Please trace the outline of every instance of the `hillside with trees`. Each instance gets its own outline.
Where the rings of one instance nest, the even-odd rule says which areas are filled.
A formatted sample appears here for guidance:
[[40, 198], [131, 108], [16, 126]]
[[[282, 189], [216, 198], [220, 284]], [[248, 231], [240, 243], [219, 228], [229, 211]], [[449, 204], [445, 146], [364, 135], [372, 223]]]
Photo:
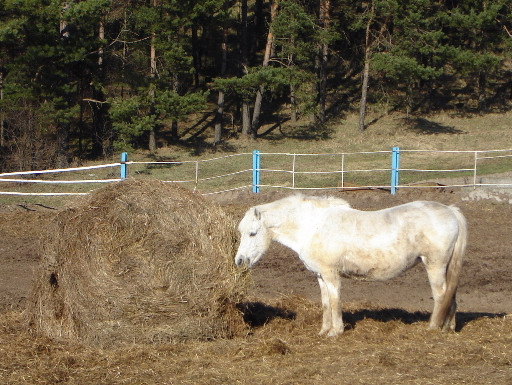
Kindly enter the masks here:
[[120, 150], [145, 149], [154, 152], [158, 147], [183, 142], [184, 136], [197, 138], [205, 134], [213, 147], [232, 137], [262, 137], [271, 126], [301, 121], [308, 122], [308, 130], [317, 130], [344, 112], [357, 110], [361, 132], [368, 126], [366, 112], [369, 107], [409, 114], [421, 114], [444, 110], [466, 113], [480, 113], [509, 110], [512, 97], [512, 0], [461, 0], [439, 1], [417, 0], [372, 0], [356, 2], [345, 0], [197, 0], [3, 0], [0, 5], [0, 170], [65, 167], [74, 159], [93, 159], [107, 157]]

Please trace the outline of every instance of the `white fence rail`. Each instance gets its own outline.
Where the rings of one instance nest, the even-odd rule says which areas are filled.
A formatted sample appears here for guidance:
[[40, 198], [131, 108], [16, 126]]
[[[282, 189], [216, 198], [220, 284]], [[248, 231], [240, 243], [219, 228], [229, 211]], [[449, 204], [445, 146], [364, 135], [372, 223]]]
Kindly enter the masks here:
[[[259, 152], [233, 154], [209, 159], [185, 161], [128, 161], [128, 155], [123, 153], [122, 162], [74, 168], [0, 173], [0, 195], [45, 196], [87, 195], [101, 184], [117, 182], [129, 177], [159, 179], [166, 182], [181, 183], [204, 194], [212, 194], [237, 190], [251, 190], [256, 193], [263, 189], [321, 190], [344, 189], [368, 189], [373, 188], [390, 189], [392, 193], [401, 188], [423, 188], [432, 186], [428, 181], [450, 181], [436, 184], [440, 187], [474, 187], [489, 186], [512, 187], [512, 176], [507, 180], [485, 180], [486, 174], [512, 172], [512, 149], [463, 151], [406, 150], [395, 147], [391, 150], [367, 152], [327, 153], [312, 154]], [[41, 187], [36, 191], [30, 184], [36, 184]], [[67, 186], [66, 190], [62, 191], [63, 186]]]

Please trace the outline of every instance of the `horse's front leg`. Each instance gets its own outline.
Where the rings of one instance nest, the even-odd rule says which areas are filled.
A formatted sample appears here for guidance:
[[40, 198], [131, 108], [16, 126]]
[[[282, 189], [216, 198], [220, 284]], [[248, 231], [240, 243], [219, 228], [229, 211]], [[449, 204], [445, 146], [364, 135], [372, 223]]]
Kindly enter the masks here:
[[329, 332], [331, 328], [332, 324], [331, 307], [330, 303], [329, 292], [326, 284], [320, 275], [318, 275], [318, 281], [321, 293], [322, 308], [323, 312], [322, 319], [322, 326], [319, 335], [323, 335]]
[[[321, 334], [327, 332], [327, 336], [331, 337], [343, 333], [344, 329], [340, 297], [341, 280], [338, 272], [329, 270], [329, 271], [322, 273], [319, 282], [322, 281], [321, 287], [322, 295], [322, 304], [324, 308], [323, 322]], [[328, 327], [330, 323], [330, 328], [324, 331], [324, 328]]]

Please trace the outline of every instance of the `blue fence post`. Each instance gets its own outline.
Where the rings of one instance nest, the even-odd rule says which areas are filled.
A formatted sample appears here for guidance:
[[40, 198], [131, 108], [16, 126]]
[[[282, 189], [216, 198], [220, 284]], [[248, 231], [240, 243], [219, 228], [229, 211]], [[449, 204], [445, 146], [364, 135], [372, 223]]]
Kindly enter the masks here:
[[127, 152], [123, 152], [121, 155], [121, 159], [120, 176], [121, 179], [126, 179], [128, 176], [128, 166], [126, 162], [128, 161], [128, 154]]
[[398, 147], [393, 147], [392, 152], [392, 158], [391, 181], [391, 194], [395, 195], [398, 189], [400, 172], [400, 148]]
[[261, 175], [260, 171], [261, 161], [260, 151], [254, 149], [253, 154], [253, 192], [255, 193], [259, 193], [260, 191], [260, 187]]

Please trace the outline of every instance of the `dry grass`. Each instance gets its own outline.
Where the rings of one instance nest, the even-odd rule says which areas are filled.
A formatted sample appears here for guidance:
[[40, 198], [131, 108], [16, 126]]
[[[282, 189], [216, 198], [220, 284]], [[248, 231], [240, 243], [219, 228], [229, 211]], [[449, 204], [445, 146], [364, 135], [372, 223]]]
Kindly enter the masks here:
[[236, 240], [234, 223], [221, 208], [186, 189], [156, 181], [142, 181], [128, 180], [96, 191], [75, 207], [61, 211], [49, 225], [42, 243], [42, 256], [37, 278], [27, 311], [28, 327], [38, 334], [54, 338], [64, 338], [95, 345], [110, 346], [122, 343], [156, 343], [192, 339], [211, 339], [230, 336], [243, 329], [241, 317], [235, 306], [243, 298], [244, 286], [243, 272], [235, 270], [232, 261]]
[[208, 342], [190, 341], [186, 343], [151, 345], [135, 344], [115, 349], [100, 349], [68, 343], [59, 343], [42, 337], [34, 338], [25, 331], [19, 313], [5, 313], [0, 316], [0, 380], [7, 384], [204, 384], [397, 384], [510, 384], [512, 380], [512, 358], [510, 354], [512, 321], [511, 317], [493, 318], [467, 318], [461, 331], [457, 333], [443, 333], [428, 330], [424, 314], [405, 314], [388, 310], [361, 308], [361, 304], [349, 304], [344, 315], [350, 327], [344, 334], [334, 339], [316, 336], [316, 331], [321, 316], [319, 306], [299, 298], [286, 298], [272, 306], [266, 305], [269, 315], [274, 312], [263, 326], [255, 328], [249, 336]]
[[[390, 151], [395, 145], [405, 150], [486, 150], [510, 148], [512, 141], [512, 131], [509, 123], [512, 118], [512, 112], [467, 116], [445, 114], [417, 117], [398, 114], [380, 115], [374, 114], [368, 119], [375, 122], [363, 133], [358, 132], [358, 115], [349, 115], [341, 120], [332, 122], [322, 134], [306, 124], [286, 125], [256, 140], [240, 138], [228, 140], [222, 148], [201, 147], [192, 154], [187, 147], [173, 146], [160, 148], [156, 155], [157, 159], [191, 160], [208, 159], [228, 153], [249, 153], [256, 149], [266, 153], [327, 154], [366, 151]], [[402, 155], [402, 168], [434, 169], [445, 168], [459, 169], [472, 168], [474, 163], [473, 154], [412, 154]], [[148, 176], [167, 179], [194, 179], [193, 166], [165, 167], [158, 168], [134, 165], [131, 169], [142, 177]], [[341, 156], [301, 157], [296, 160], [295, 171], [329, 171], [340, 169], [342, 161]], [[345, 156], [345, 170], [370, 169], [384, 169], [390, 167], [390, 154]], [[212, 162], [210, 167], [206, 164], [201, 164], [201, 178], [252, 168], [251, 155], [222, 162]], [[250, 184], [251, 174], [240, 174], [229, 178], [215, 179], [200, 183], [199, 189], [205, 191], [220, 190]], [[340, 185], [340, 175], [303, 175], [296, 175], [296, 187], [334, 187]], [[345, 177], [345, 183], [357, 185], [389, 185], [389, 173], [349, 173]], [[457, 173], [403, 173], [402, 183], [412, 183], [427, 179], [453, 177], [472, 177], [472, 173], [461, 172]], [[291, 171], [293, 159], [289, 156], [265, 155], [262, 160], [262, 167], [268, 169], [280, 169]], [[478, 167], [479, 175], [510, 171], [510, 167], [505, 158], [497, 161], [480, 161]], [[262, 184], [292, 186], [292, 176], [288, 173], [263, 172]], [[132, 159], [145, 160], [147, 154], [143, 152], [131, 154]]]
[[[255, 149], [267, 152], [323, 153], [388, 150], [395, 146], [408, 149], [459, 150], [484, 150], [509, 148], [512, 141], [512, 131], [510, 127], [512, 112], [467, 115], [463, 116], [454, 114], [442, 113], [425, 116], [407, 116], [397, 113], [385, 114], [374, 112], [369, 117], [367, 122], [373, 122], [363, 134], [358, 131], [358, 115], [352, 114], [332, 120], [327, 128], [320, 133], [306, 121], [295, 125], [287, 124], [256, 140], [239, 138], [228, 140], [225, 146], [218, 149], [204, 147], [193, 153], [185, 148], [177, 146], [159, 148], [157, 156], [170, 157], [182, 159], [195, 159], [198, 151], [203, 158], [219, 152], [250, 152]], [[143, 152], [133, 154], [134, 159], [144, 159], [147, 155]], [[265, 131], [265, 126], [261, 131]]]

